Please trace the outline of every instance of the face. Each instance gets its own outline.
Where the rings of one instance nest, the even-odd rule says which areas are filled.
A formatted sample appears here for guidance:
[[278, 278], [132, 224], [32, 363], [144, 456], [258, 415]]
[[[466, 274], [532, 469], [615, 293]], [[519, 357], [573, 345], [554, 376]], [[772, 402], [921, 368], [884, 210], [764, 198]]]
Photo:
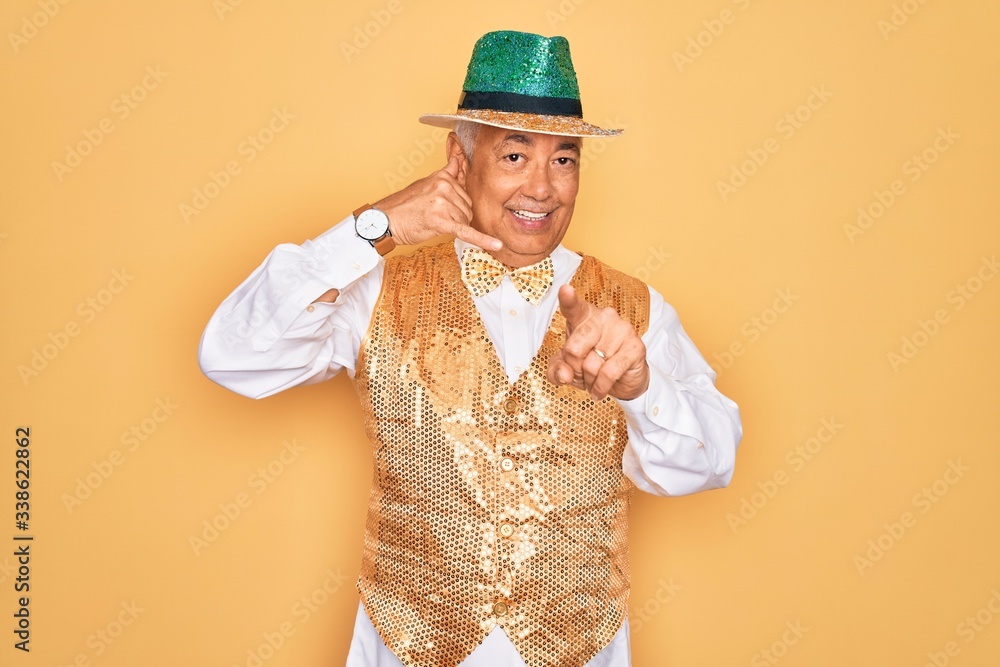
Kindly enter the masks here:
[[448, 150], [459, 155], [461, 165], [459, 180], [472, 200], [473, 227], [502, 241], [504, 246], [500, 251], [490, 252], [501, 262], [516, 267], [532, 264], [548, 256], [561, 241], [571, 221], [579, 185], [579, 170], [581, 143], [579, 138], [550, 135], [481, 125], [476, 139], [472, 162], [466, 160], [456, 136], [449, 136]]

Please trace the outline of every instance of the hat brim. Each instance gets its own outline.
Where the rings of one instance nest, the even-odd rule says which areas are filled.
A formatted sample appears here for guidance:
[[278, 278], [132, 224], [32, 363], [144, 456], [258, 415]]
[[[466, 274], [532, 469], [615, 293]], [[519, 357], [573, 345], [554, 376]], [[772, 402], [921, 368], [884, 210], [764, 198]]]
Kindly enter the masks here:
[[419, 121], [425, 124], [449, 129], [453, 129], [457, 121], [469, 121], [496, 127], [563, 136], [582, 137], [608, 137], [620, 135], [623, 129], [605, 129], [586, 122], [579, 118], [568, 116], [560, 116], [486, 110], [461, 109], [452, 114], [427, 114], [420, 116]]

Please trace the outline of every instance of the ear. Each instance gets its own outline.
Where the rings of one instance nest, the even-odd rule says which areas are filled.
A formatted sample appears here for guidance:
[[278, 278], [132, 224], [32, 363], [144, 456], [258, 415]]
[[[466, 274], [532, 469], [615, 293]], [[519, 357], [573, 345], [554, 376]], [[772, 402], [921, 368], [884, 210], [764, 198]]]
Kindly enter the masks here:
[[449, 134], [446, 141], [446, 157], [450, 160], [453, 156], [458, 158], [459, 172], [457, 178], [458, 182], [464, 187], [469, 161], [463, 149], [460, 141], [456, 133], [452, 131]]

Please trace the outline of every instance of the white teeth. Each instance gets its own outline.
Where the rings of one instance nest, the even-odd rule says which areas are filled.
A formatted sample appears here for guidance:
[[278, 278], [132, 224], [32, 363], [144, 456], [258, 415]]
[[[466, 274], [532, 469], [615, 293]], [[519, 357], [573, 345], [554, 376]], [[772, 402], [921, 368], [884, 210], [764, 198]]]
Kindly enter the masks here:
[[540, 220], [547, 216], [547, 213], [535, 213], [528, 211], [518, 210], [513, 212], [519, 216], [531, 220]]

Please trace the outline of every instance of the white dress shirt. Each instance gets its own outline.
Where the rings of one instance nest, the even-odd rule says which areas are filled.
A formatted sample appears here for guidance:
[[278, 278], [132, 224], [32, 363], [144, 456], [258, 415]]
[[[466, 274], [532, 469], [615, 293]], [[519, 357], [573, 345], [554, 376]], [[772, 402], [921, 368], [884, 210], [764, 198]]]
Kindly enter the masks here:
[[[354, 379], [359, 351], [381, 289], [383, 260], [369, 243], [356, 236], [352, 215], [320, 236], [301, 245], [281, 244], [215, 311], [202, 337], [198, 357], [203, 372], [214, 382], [250, 398], [261, 398], [298, 385], [320, 382], [344, 370]], [[732, 477], [736, 449], [743, 432], [737, 406], [714, 387], [715, 374], [684, 331], [673, 308], [651, 287], [649, 327], [643, 338], [651, 377], [646, 393], [630, 401], [617, 401], [625, 413], [629, 437], [622, 463], [625, 475], [641, 490], [658, 495], [682, 495], [727, 485]], [[558, 306], [557, 289], [570, 281], [582, 258], [560, 245], [553, 252], [554, 284], [536, 306], [524, 301], [508, 277], [491, 293], [473, 300], [511, 383], [515, 381], [536, 355]], [[347, 667], [401, 667], [402, 663], [387, 649], [360, 604]], [[500, 627], [496, 628], [460, 667], [524, 667], [524, 663]], [[630, 661], [627, 619], [611, 643], [589, 662], [587, 667], [628, 667]], [[312, 302], [333, 287], [341, 292], [335, 303]], [[467, 244], [457, 238], [454, 245], [459, 256]]]

